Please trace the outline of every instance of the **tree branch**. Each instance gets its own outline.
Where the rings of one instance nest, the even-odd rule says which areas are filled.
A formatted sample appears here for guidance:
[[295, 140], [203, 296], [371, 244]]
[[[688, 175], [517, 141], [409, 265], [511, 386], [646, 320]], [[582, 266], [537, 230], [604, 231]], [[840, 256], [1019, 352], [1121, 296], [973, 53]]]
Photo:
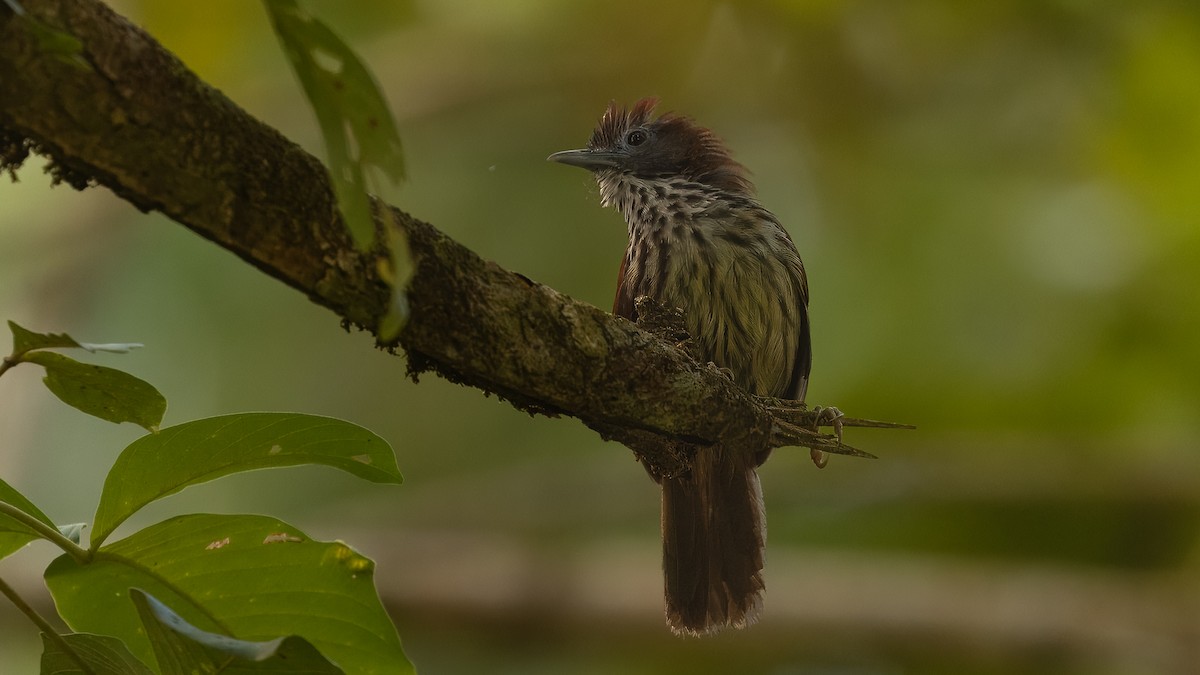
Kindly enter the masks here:
[[[204, 83], [148, 35], [97, 0], [21, 0], [29, 14], [80, 39], [85, 64], [46, 51], [24, 19], [0, 8], [0, 169], [17, 167], [31, 150], [50, 157], [54, 179], [79, 188], [100, 183], [144, 211], [157, 210], [230, 251], [353, 324], [374, 332], [387, 307], [388, 290], [379, 273], [386, 251], [356, 251], [340, 219], [322, 163]], [[605, 437], [628, 445], [667, 474], [685, 469], [689, 458], [673, 455], [666, 437], [706, 444], [721, 442], [755, 450], [787, 443], [838, 451], [839, 439], [817, 433], [818, 412], [751, 397], [711, 366], [697, 364], [685, 352], [630, 323], [482, 259], [430, 225], [392, 207], [376, 203], [379, 227], [389, 220], [406, 232], [417, 270], [409, 288], [411, 316], [399, 339], [413, 375], [428, 371], [503, 397], [524, 411], [575, 416]], [[384, 208], [392, 209], [392, 218], [378, 218]]]

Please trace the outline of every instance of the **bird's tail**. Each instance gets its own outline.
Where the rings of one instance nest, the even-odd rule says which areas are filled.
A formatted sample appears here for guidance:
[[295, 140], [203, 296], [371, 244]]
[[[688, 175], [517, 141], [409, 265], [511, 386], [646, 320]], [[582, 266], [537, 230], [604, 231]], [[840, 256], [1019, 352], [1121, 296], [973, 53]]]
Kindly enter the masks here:
[[727, 627], [742, 628], [755, 622], [761, 610], [764, 582], [762, 576], [766, 534], [765, 516], [760, 482], [751, 459], [719, 446], [698, 448], [691, 470], [681, 477], [662, 479], [662, 529], [667, 624], [676, 634], [695, 636], [712, 633]]

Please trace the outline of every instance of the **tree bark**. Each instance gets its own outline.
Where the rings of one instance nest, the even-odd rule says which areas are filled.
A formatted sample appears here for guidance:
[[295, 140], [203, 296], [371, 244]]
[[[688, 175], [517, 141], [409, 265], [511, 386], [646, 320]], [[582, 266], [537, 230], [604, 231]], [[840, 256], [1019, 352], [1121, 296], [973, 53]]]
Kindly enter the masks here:
[[[154, 39], [97, 0], [21, 0], [29, 16], [22, 18], [0, 4], [0, 168], [15, 169], [31, 150], [49, 157], [54, 178], [78, 188], [101, 184], [144, 211], [158, 210], [333, 311], [347, 323], [375, 332], [388, 306], [389, 288], [378, 272], [388, 255], [384, 249], [357, 251], [340, 219], [325, 168], [313, 157], [203, 82]], [[398, 338], [414, 375], [427, 370], [498, 395], [525, 411], [575, 416], [607, 438], [624, 442], [669, 475], [685, 469], [689, 458], [673, 455], [668, 438], [735, 445], [753, 451], [787, 442], [837, 448], [829, 436], [779, 435], [781, 411], [737, 388], [714, 367], [696, 363], [681, 350], [630, 323], [485, 260], [431, 226], [391, 206], [375, 204], [378, 227], [399, 226], [407, 236], [416, 271], [407, 292], [412, 315]], [[31, 16], [78, 39], [83, 47], [74, 59], [47, 49], [30, 26]], [[793, 406], [783, 412], [791, 428], [815, 426], [818, 414]], [[382, 209], [392, 209], [391, 218], [379, 218]]]

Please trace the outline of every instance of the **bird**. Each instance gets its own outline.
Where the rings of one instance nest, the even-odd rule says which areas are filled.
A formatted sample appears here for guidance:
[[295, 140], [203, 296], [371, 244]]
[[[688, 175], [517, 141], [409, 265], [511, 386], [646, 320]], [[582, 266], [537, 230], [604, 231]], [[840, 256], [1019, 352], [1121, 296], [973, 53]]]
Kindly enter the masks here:
[[[758, 202], [748, 172], [716, 134], [687, 116], [668, 112], [654, 116], [659, 99], [648, 96], [625, 108], [610, 101], [585, 148], [555, 152], [547, 160], [590, 170], [598, 185], [602, 206], [614, 208], [626, 221], [628, 241], [618, 274], [613, 313], [636, 322], [638, 297], [648, 296], [669, 309], [679, 309], [698, 356], [714, 364], [751, 394], [804, 401], [812, 364], [806, 271], [792, 239], [775, 215]], [[762, 610], [766, 532], [765, 510], [757, 469], [769, 455], [717, 444], [697, 447], [690, 468], [679, 475], [663, 475], [647, 463], [647, 470], [660, 485], [666, 625], [677, 635], [700, 636], [755, 624]], [[811, 457], [820, 468], [826, 456], [814, 449]]]

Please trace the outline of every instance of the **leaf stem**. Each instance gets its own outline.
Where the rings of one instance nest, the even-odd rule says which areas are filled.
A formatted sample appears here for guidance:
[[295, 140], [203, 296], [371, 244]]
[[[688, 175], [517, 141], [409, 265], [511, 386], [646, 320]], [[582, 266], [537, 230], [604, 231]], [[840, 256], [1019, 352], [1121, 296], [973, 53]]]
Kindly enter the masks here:
[[55, 544], [81, 564], [90, 563], [91, 556], [90, 552], [64, 536], [58, 529], [49, 525], [11, 504], [0, 501], [0, 512], [22, 523], [34, 531], [43, 538]]
[[15, 590], [2, 579], [0, 579], [0, 593], [7, 597], [13, 605], [27, 617], [52, 641], [78, 665], [83, 673], [94, 675], [94, 671], [89, 666], [56, 629], [18, 594]]

